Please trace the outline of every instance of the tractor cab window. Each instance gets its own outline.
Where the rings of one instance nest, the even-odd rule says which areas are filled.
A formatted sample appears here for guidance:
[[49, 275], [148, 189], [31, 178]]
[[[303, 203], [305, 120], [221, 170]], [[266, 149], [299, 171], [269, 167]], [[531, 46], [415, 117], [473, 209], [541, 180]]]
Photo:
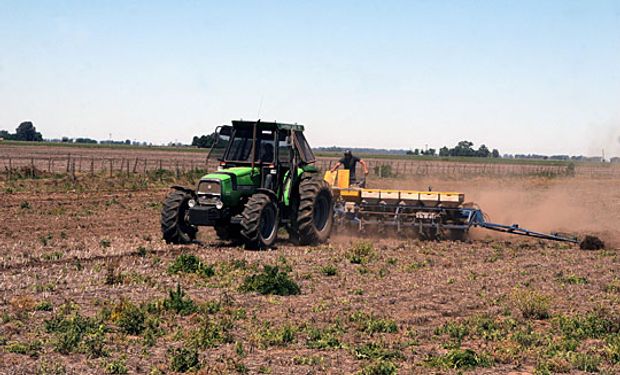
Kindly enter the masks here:
[[315, 163], [315, 157], [303, 133], [301, 132], [295, 132], [296, 145], [300, 155], [301, 160], [305, 163]]
[[284, 132], [279, 135], [278, 148], [278, 152], [279, 160], [280, 164], [284, 164], [286, 165], [290, 162], [291, 152], [290, 154], [291, 148], [291, 141], [292, 143], [291, 137], [286, 135]]
[[[234, 162], [252, 162], [252, 147], [253, 129], [249, 128], [238, 128], [234, 130], [227, 152], [223, 160]], [[257, 136], [255, 152], [255, 161], [265, 163], [273, 163], [275, 154], [274, 141], [274, 136], [273, 131], [268, 130], [257, 131]]]

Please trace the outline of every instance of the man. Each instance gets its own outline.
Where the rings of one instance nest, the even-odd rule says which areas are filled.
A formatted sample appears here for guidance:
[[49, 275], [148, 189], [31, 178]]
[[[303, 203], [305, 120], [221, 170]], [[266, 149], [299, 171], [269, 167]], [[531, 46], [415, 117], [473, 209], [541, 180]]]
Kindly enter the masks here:
[[[342, 165], [345, 169], [350, 171], [350, 184], [352, 185], [355, 183], [356, 179], [355, 173], [356, 169], [356, 163], [359, 162], [363, 167], [365, 177], [369, 173], [367, 165], [365, 161], [355, 156], [354, 157], [349, 149], [344, 152], [344, 157], [339, 160], [339, 162], [330, 170], [333, 172], [335, 171]], [[362, 181], [362, 185], [365, 185], [365, 181]]]

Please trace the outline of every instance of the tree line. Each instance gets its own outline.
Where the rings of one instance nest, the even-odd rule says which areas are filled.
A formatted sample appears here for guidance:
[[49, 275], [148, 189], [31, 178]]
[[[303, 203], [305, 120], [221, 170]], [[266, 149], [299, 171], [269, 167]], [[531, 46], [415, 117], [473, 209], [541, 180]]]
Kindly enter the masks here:
[[475, 143], [468, 141], [459, 141], [455, 147], [449, 148], [446, 146], [440, 148], [438, 154], [436, 149], [432, 148], [429, 148], [425, 150], [417, 149], [407, 151], [407, 155], [421, 155], [430, 156], [451, 157], [480, 157], [485, 158], [489, 157], [496, 158], [500, 158], [500, 152], [496, 149], [490, 150], [487, 146], [483, 144], [476, 149], [473, 147]]

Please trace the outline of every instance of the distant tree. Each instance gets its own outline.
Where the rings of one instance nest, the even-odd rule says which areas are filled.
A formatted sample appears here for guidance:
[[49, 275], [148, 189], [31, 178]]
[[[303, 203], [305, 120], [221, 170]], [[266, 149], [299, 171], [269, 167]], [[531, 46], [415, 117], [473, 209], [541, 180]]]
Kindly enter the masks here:
[[459, 141], [455, 148], [451, 150], [450, 156], [463, 156], [467, 157], [476, 155], [476, 151], [471, 147], [475, 144], [469, 141]]
[[406, 153], [406, 155], [413, 155], [414, 154], [412, 150], [408, 150]]
[[131, 145], [131, 140], [127, 139], [128, 140], [125, 140], [124, 144], [127, 145]]
[[96, 144], [98, 143], [97, 140], [92, 139], [88, 138], [77, 138], [73, 141], [76, 143], [85, 144]]
[[439, 156], [441, 157], [445, 157], [450, 156], [450, 149], [448, 147], [444, 146], [445, 147], [440, 148], [439, 152]]
[[16, 129], [15, 138], [16, 140], [27, 141], [42, 141], [43, 139], [41, 133], [37, 132], [34, 126], [31, 121], [27, 121], [21, 123]]
[[476, 152], [476, 156], [485, 158], [489, 156], [491, 153], [487, 147], [483, 143]]
[[9, 131], [4, 130], [0, 130], [0, 138], [1, 138], [5, 140], [15, 140], [15, 135], [8, 132]]
[[210, 148], [213, 144], [215, 140], [215, 133], [198, 137], [199, 136], [194, 136], [191, 145], [200, 148]]
[[493, 158], [498, 158], [500, 157], [500, 153], [499, 153], [498, 149], [493, 149], [491, 154]]
[[64, 143], [70, 143], [72, 140], [68, 137], [64, 136], [61, 138], [61, 142]]
[[436, 152], [436, 150], [432, 148], [427, 149], [429, 150], [423, 151], [422, 150], [422, 154], [428, 156], [435, 156]]

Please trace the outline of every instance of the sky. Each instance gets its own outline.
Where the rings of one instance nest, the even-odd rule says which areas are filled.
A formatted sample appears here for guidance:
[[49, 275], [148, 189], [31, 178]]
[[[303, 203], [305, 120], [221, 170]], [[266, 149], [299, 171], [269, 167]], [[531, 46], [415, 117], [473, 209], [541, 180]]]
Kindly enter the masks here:
[[175, 141], [190, 143], [194, 135], [205, 134], [233, 119], [278, 121], [305, 124], [311, 145], [407, 149], [452, 146], [462, 139], [499, 149], [503, 153], [578, 154], [620, 156], [620, 0], [562, 1], [495, 0], [309, 1], [0, 1], [0, 129], [13, 131], [21, 121], [30, 120], [46, 138], [73, 137], [147, 141], [157, 144]]

